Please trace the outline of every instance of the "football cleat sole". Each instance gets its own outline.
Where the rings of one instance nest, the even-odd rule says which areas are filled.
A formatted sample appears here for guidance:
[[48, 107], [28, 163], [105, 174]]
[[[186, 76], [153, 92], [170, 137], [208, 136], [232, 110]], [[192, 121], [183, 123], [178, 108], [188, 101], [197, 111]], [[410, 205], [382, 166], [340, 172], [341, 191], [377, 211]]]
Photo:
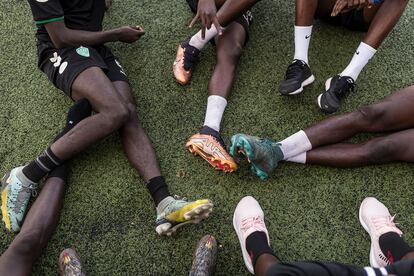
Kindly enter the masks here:
[[181, 227], [188, 224], [197, 224], [203, 220], [209, 217], [212, 212], [213, 208], [213, 203], [209, 202], [208, 203], [202, 204], [192, 209], [184, 214], [183, 216], [185, 220], [184, 222], [179, 222], [175, 223], [171, 222], [167, 222], [159, 225], [156, 227], [156, 231], [159, 235], [163, 235], [170, 236], [173, 234]]
[[222, 171], [226, 173], [230, 173], [236, 171], [237, 169], [237, 165], [228, 161], [220, 159], [205, 153], [204, 151], [195, 145], [191, 144], [187, 146], [188, 149], [193, 155], [202, 157], [205, 160], [218, 171]]

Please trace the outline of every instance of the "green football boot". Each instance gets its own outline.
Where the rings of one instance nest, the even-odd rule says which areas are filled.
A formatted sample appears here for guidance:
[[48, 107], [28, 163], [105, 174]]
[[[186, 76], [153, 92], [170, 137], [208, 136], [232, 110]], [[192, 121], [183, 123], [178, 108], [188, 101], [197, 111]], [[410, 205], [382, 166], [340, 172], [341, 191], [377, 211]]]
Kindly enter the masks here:
[[30, 199], [32, 195], [35, 195], [37, 188], [37, 184], [32, 182], [25, 177], [22, 172], [23, 167], [19, 167], [14, 169], [9, 173], [4, 176], [1, 182], [1, 203], [2, 219], [4, 223], [7, 230], [14, 232], [19, 232], [22, 225], [28, 204]]
[[208, 218], [213, 209], [213, 205], [208, 199], [204, 199], [195, 201], [187, 201], [187, 199], [176, 196], [174, 197], [170, 196], [160, 202], [157, 208], [156, 231], [159, 235], [165, 235], [169, 236], [175, 232], [180, 227], [190, 223], [198, 223], [202, 220]]
[[243, 134], [237, 134], [232, 136], [231, 143], [230, 151], [230, 155], [234, 157], [239, 153], [243, 154], [251, 164], [251, 168], [252, 172], [256, 174], [261, 180], [266, 180], [272, 172], [278, 165], [279, 162], [283, 160], [284, 156], [279, 143], [277, 143], [269, 139], [264, 139], [257, 137], [247, 135]]

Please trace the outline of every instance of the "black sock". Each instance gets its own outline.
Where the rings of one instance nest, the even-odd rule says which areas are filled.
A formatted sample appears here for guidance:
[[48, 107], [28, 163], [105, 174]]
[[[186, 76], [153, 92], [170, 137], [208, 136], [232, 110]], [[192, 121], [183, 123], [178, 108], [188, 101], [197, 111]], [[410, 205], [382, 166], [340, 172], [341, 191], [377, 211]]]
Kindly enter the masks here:
[[23, 168], [23, 173], [27, 178], [33, 182], [37, 183], [48, 173], [57, 167], [62, 164], [62, 161], [57, 157], [55, 155], [49, 147], [49, 148], [33, 161], [29, 164]]
[[[63, 163], [49, 148], [37, 158], [25, 167], [23, 169], [23, 173], [27, 178], [36, 183], [38, 182], [48, 173], [60, 166]], [[70, 109], [67, 116], [67, 120], [66, 125], [62, 132], [58, 134], [54, 140], [55, 141], [64, 135], [74, 127], [78, 123], [82, 120], [90, 115], [92, 110], [88, 100], [82, 99], [75, 103]], [[64, 176], [63, 170], [65, 169], [65, 168], [62, 169], [57, 172]], [[67, 172], [68, 168], [66, 168]]]
[[391, 264], [400, 260], [408, 253], [414, 251], [414, 249], [409, 246], [400, 235], [394, 232], [389, 232], [380, 236], [379, 240], [379, 244], [381, 249], [383, 253], [387, 258]]
[[265, 233], [260, 231], [256, 231], [249, 235], [246, 240], [246, 249], [252, 260], [253, 268], [254, 269], [256, 263], [258, 258], [262, 255], [265, 254], [269, 254], [275, 256], [275, 255], [272, 250], [269, 246], [266, 234]]
[[168, 188], [167, 184], [166, 186], [165, 178], [161, 176], [159, 176], [151, 179], [147, 185], [147, 187], [153, 199], [156, 206], [164, 199], [170, 195]]
[[69, 166], [67, 162], [64, 163], [50, 172], [47, 177], [48, 178], [56, 177], [61, 179], [66, 182], [70, 171]]

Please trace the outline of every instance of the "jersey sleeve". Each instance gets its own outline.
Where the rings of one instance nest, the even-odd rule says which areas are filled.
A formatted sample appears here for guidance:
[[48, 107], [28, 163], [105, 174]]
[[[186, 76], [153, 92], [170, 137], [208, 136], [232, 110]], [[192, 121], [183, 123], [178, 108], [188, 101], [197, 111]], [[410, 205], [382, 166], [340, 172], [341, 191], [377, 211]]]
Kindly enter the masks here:
[[64, 19], [64, 14], [63, 9], [59, 1], [60, 0], [28, 0], [30, 5], [35, 23], [38, 25], [46, 24], [52, 22]]

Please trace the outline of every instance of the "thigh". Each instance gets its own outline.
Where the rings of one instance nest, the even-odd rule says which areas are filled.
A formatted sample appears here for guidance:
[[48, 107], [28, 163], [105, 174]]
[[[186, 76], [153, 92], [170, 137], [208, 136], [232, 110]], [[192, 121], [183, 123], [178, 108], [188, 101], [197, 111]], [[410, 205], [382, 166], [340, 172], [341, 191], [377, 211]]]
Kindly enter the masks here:
[[[379, 127], [379, 131], [385, 131], [406, 129], [414, 127], [414, 86], [411, 86], [394, 93], [386, 98], [382, 101], [378, 103], [372, 105], [367, 108], [368, 112], [371, 110], [379, 110], [377, 118], [372, 127], [374, 128]], [[364, 107], [360, 110], [364, 113]], [[382, 125], [384, 127], [382, 130]]]
[[119, 105], [123, 105], [124, 103], [123, 99], [107, 76], [103, 70], [97, 67], [90, 67], [80, 73], [74, 81], [72, 87], [72, 97], [75, 101], [86, 98], [90, 103], [92, 107], [96, 112], [100, 112], [106, 110], [111, 110], [114, 106]]
[[[379, 145], [379, 151], [383, 148], [381, 146], [383, 143], [384, 147], [384, 152], [387, 156], [383, 156], [386, 159], [383, 161], [394, 161], [414, 162], [414, 147], [412, 146], [414, 139], [414, 129], [405, 130], [393, 133], [383, 137], [375, 138], [368, 143], [376, 141]], [[377, 153], [380, 157], [383, 154], [380, 152]], [[390, 159], [387, 160], [387, 157]]]

